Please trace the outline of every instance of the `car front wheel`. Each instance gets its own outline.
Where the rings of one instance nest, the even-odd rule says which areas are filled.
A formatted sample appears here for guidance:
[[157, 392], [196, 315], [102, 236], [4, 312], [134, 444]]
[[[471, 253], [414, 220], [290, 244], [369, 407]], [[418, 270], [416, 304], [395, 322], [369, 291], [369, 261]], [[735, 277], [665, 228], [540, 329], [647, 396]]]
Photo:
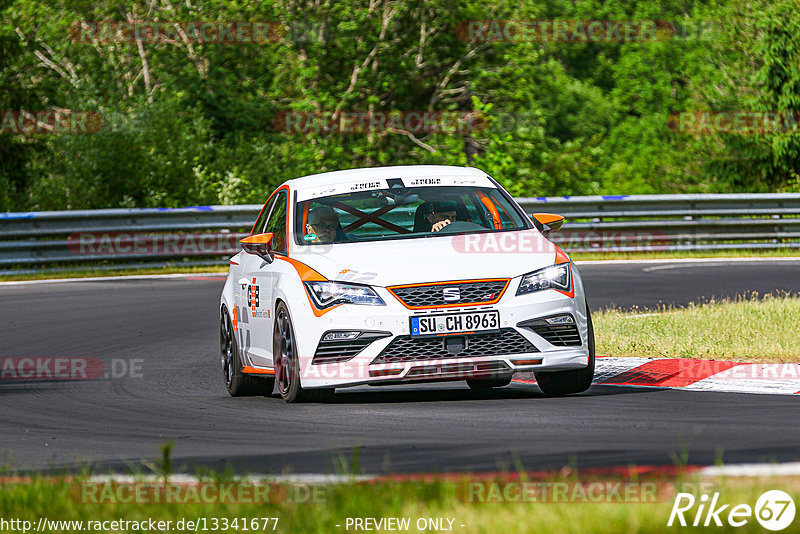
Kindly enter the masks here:
[[554, 397], [583, 392], [587, 390], [591, 385], [594, 376], [595, 364], [595, 344], [592, 320], [587, 303], [587, 315], [588, 337], [589, 359], [587, 367], [581, 369], [551, 372], [542, 371], [535, 373], [537, 384], [543, 393], [548, 396]]
[[300, 375], [300, 362], [297, 350], [295, 333], [288, 309], [283, 302], [279, 302], [275, 314], [275, 325], [273, 337], [273, 356], [275, 363], [276, 378], [280, 395], [288, 403], [322, 401], [331, 399], [334, 392], [333, 388], [319, 389], [306, 389], [302, 387]]

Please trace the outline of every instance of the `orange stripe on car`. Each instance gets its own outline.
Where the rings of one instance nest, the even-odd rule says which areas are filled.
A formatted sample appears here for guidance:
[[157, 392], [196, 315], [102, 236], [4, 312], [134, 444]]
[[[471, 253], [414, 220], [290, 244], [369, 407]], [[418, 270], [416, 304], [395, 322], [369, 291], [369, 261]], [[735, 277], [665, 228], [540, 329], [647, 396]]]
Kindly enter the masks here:
[[574, 298], [575, 294], [574, 282], [573, 277], [572, 266], [571, 261], [569, 257], [558, 245], [554, 245], [556, 249], [556, 257], [555, 264], [558, 265], [566, 263], [569, 263], [570, 275], [570, 291], [566, 292], [562, 290], [556, 289], [555, 290], [571, 298]]
[[275, 375], [274, 369], [258, 368], [253, 367], [249, 366], [245, 366], [241, 369], [243, 373], [251, 374], [268, 375]]
[[564, 263], [570, 263], [570, 258], [558, 245], [554, 245], [556, 250], [556, 259], [555, 263], [556, 265]]
[[[288, 262], [294, 267], [302, 281], [328, 281], [325, 277], [307, 265], [297, 260], [281, 255], [276, 255], [274, 259], [279, 259]], [[326, 313], [340, 306], [341, 304], [322, 310], [317, 309], [311, 300], [310, 296], [306, 293], [312, 311], [316, 317], [320, 317]], [[303, 290], [306, 291], [304, 286]]]
[[324, 281], [328, 280], [324, 276], [305, 264], [295, 259], [280, 255], [276, 255], [274, 259], [279, 259], [289, 263], [295, 268], [302, 281]]

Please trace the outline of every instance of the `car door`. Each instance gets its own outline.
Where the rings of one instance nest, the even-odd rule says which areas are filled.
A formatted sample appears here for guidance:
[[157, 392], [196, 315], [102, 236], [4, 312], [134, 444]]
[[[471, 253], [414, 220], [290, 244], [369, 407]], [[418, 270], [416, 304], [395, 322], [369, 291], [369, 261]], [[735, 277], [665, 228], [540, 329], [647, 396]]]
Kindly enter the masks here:
[[[243, 253], [242, 276], [239, 282], [244, 307], [240, 307], [241, 313], [240, 323], [243, 338], [241, 347], [250, 347], [245, 349], [250, 360], [256, 366], [273, 367], [272, 348], [274, 286], [277, 279], [275, 259], [271, 264], [255, 254]], [[288, 195], [285, 190], [277, 192], [273, 197], [269, 214], [263, 227], [254, 229], [253, 233], [273, 233], [273, 255], [286, 255], [286, 227]]]

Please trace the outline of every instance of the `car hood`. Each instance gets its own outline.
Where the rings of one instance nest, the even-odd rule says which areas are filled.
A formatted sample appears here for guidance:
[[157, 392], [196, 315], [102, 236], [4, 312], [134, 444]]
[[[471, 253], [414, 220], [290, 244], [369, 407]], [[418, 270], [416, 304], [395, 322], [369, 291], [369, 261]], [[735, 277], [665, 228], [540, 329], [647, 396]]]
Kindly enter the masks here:
[[491, 278], [512, 278], [554, 264], [556, 248], [535, 229], [530, 230], [396, 240], [296, 247], [291, 256], [312, 268], [330, 280], [342, 280], [365, 283], [383, 287], [395, 285], [440, 281]]

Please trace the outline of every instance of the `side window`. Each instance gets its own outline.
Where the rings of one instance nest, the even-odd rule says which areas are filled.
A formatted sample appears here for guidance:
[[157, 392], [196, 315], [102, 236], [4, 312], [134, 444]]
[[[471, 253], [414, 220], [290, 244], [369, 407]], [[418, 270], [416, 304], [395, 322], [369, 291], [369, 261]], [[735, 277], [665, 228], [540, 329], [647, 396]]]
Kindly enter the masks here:
[[263, 233], [266, 222], [267, 219], [274, 203], [275, 198], [271, 199], [273, 200], [268, 200], [265, 204], [258, 217], [253, 227], [252, 235]]
[[265, 227], [264, 232], [273, 234], [273, 250], [285, 254], [287, 253], [286, 238], [286, 224], [287, 202], [287, 195], [283, 190], [275, 196], [271, 211]]

